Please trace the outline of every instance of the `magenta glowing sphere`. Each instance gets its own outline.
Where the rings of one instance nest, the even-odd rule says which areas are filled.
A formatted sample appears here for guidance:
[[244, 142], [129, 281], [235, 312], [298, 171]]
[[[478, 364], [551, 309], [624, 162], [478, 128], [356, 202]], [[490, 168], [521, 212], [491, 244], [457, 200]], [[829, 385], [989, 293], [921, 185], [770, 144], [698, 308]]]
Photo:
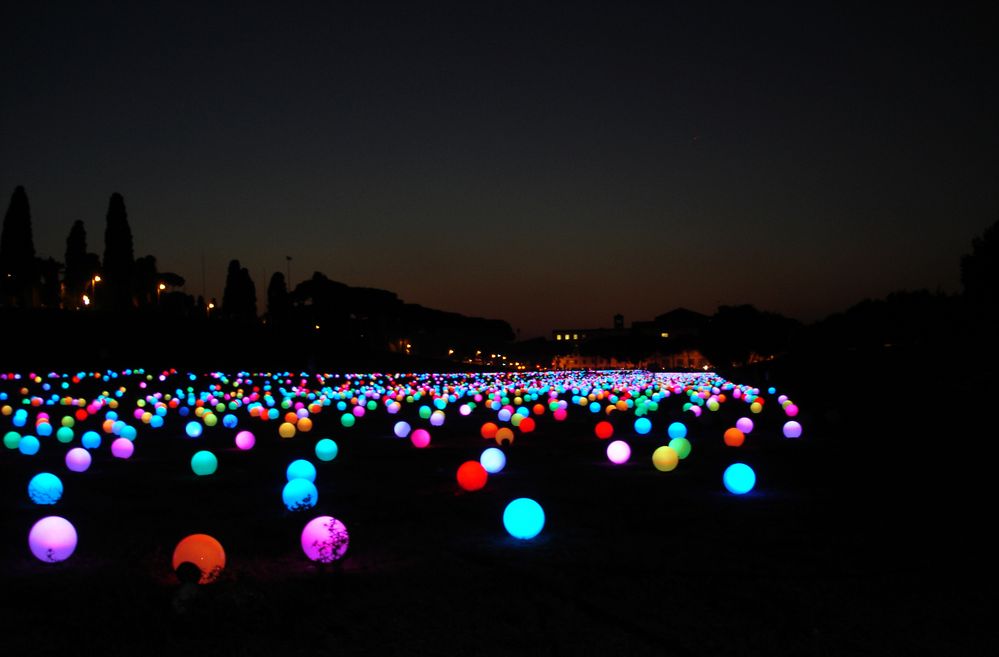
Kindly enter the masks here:
[[75, 472], [84, 472], [90, 467], [92, 460], [90, 453], [84, 447], [76, 447], [69, 450], [66, 455], [65, 460], [66, 465], [69, 470]]
[[348, 548], [349, 540], [349, 535], [345, 526], [341, 521], [330, 516], [320, 516], [310, 521], [303, 530], [301, 536], [301, 546], [306, 555], [310, 560], [322, 563], [330, 563], [342, 559]]
[[413, 445], [418, 448], [426, 448], [430, 443], [431, 438], [429, 432], [423, 429], [417, 429], [411, 432], [410, 439]]
[[606, 451], [608, 459], [612, 462], [618, 465], [626, 463], [630, 459], [631, 453], [631, 448], [624, 440], [616, 440], [609, 444]]
[[74, 526], [67, 520], [58, 516], [48, 516], [36, 522], [30, 531], [28, 539], [29, 547], [34, 556], [44, 562], [59, 562], [68, 558], [74, 551], [77, 545], [78, 536]]
[[802, 433], [802, 427], [800, 423], [792, 420], [784, 424], [783, 429], [783, 433], [786, 438], [799, 438]]
[[121, 437], [113, 441], [111, 445], [111, 451], [113, 456], [117, 458], [126, 459], [130, 458], [134, 452], [134, 444], [129, 439]]
[[788, 417], [797, 417], [799, 410], [795, 404], [791, 403], [784, 408], [785, 412]]
[[237, 433], [235, 437], [235, 444], [239, 449], [244, 451], [252, 449], [255, 444], [255, 435], [249, 431], [244, 430]]
[[741, 431], [745, 434], [751, 433], [754, 427], [754, 423], [750, 418], [746, 417], [742, 417], [737, 420], [735, 427]]

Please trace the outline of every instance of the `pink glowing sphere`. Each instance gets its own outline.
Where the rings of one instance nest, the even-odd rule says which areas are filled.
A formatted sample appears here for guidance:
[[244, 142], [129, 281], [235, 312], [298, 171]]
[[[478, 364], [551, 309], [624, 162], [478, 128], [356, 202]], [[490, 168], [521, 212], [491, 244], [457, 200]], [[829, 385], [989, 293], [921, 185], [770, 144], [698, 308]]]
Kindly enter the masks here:
[[48, 516], [35, 523], [29, 533], [28, 543], [31, 551], [35, 557], [44, 562], [59, 562], [68, 558], [74, 551], [77, 545], [78, 536], [74, 526], [67, 520], [58, 516]]
[[134, 452], [134, 444], [129, 439], [121, 437], [113, 441], [111, 445], [111, 451], [113, 456], [117, 458], [126, 459], [130, 458]]
[[241, 450], [249, 450], [253, 448], [255, 444], [255, 435], [249, 431], [244, 430], [237, 433], [235, 437], [235, 445]]
[[798, 407], [793, 403], [787, 405], [784, 409], [787, 416], [790, 417], [796, 417], [799, 411]]
[[429, 432], [424, 429], [415, 429], [410, 435], [410, 439], [413, 445], [418, 448], [426, 448], [430, 443], [431, 438]]
[[348, 548], [349, 540], [349, 535], [345, 526], [341, 521], [329, 516], [320, 516], [310, 521], [303, 530], [301, 536], [301, 546], [306, 555], [310, 560], [322, 563], [330, 563], [342, 559]]
[[802, 427], [800, 423], [792, 420], [784, 424], [783, 429], [783, 433], [786, 438], [799, 438], [802, 433]]
[[68, 469], [74, 472], [84, 472], [90, 467], [92, 460], [90, 453], [84, 448], [80, 447], [75, 447], [68, 451], [65, 458], [65, 462]]
[[624, 440], [616, 440], [609, 444], [606, 451], [608, 459], [615, 464], [619, 465], [625, 463], [630, 459], [631, 453], [631, 448]]
[[735, 427], [741, 431], [745, 434], [751, 433], [754, 427], [754, 423], [750, 418], [746, 417], [742, 417], [737, 420]]
[[553, 417], [555, 420], [560, 422], [565, 420], [567, 416], [567, 412], [564, 408], [559, 408], [553, 412]]

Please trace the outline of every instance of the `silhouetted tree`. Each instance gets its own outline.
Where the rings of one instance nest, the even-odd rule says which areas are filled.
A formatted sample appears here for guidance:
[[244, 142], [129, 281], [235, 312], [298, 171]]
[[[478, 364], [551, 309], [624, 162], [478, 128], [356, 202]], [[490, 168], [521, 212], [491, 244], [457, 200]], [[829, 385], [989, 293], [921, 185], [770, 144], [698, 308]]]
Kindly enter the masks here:
[[44, 259], [37, 259], [37, 269], [41, 276], [39, 292], [39, 301], [41, 306], [47, 308], [60, 308], [61, 292], [60, 272], [63, 268], [63, 264], [51, 257]]
[[999, 314], [999, 220], [987, 228], [980, 237], [975, 237], [972, 241], [972, 252], [961, 257], [961, 282], [966, 300], [979, 317], [995, 321]]
[[267, 314], [270, 321], [276, 324], [280, 324], [286, 321], [289, 315], [290, 309], [290, 300], [284, 275], [280, 272], [275, 272], [272, 276], [268, 285], [267, 292]]
[[101, 293], [96, 297], [102, 306], [115, 309], [125, 309], [132, 306], [134, 264], [133, 241], [123, 197], [118, 192], [111, 195], [107, 214], [104, 240], [105, 244]]
[[14, 191], [4, 219], [0, 241], [0, 282], [3, 292], [3, 302], [8, 305], [30, 307], [34, 306], [34, 294], [38, 278], [32, 232], [29, 202], [23, 186], [18, 186]]
[[224, 317], [232, 319], [255, 320], [257, 316], [256, 295], [255, 286], [246, 268], [242, 268], [238, 260], [231, 260], [228, 266], [226, 282], [224, 288], [221, 312]]
[[63, 307], [73, 309], [83, 306], [83, 295], [89, 295], [93, 292], [92, 283], [93, 277], [100, 272], [100, 264], [97, 254], [87, 252], [87, 239], [85, 227], [83, 221], [77, 220], [72, 226], [66, 241], [65, 264], [63, 298]]
[[139, 307], [147, 307], [155, 304], [157, 299], [157, 288], [160, 281], [157, 270], [156, 258], [152, 254], [135, 259], [133, 274], [134, 296]]
[[763, 312], [750, 305], [721, 306], [707, 324], [701, 337], [701, 350], [710, 362], [721, 368], [747, 364], [754, 356], [763, 357], [774, 356], [788, 350], [794, 332], [801, 326], [798, 322], [775, 313]]

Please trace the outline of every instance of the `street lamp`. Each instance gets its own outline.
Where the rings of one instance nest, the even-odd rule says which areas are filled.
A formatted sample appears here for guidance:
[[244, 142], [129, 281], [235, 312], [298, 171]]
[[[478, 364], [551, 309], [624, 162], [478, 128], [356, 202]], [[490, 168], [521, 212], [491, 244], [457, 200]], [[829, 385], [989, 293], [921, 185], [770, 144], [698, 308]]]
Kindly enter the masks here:
[[166, 289], [166, 285], [164, 283], [160, 282], [157, 287], [157, 303], [159, 306], [161, 292]]
[[102, 279], [100, 275], [95, 274], [91, 280], [91, 293], [88, 299], [85, 294], [84, 305], [89, 306], [91, 302], [95, 299], [95, 294], [96, 284], [102, 281]]

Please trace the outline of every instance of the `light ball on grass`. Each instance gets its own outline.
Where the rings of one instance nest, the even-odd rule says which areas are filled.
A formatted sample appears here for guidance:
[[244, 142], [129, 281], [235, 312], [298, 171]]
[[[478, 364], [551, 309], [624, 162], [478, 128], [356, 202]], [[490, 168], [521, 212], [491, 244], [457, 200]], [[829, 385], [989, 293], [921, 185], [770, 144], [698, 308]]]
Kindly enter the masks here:
[[296, 433], [296, 425], [289, 422], [283, 422], [279, 427], [278, 431], [280, 437], [286, 439], [294, 437]]
[[188, 437], [192, 438], [196, 438], [201, 436], [203, 432], [203, 426], [200, 422], [192, 420], [186, 424], [185, 431]]
[[209, 584], [217, 580], [225, 566], [226, 560], [224, 549], [217, 539], [205, 534], [194, 534], [186, 537], [179, 542], [175, 548], [172, 559], [172, 568], [176, 571], [183, 563], [190, 563], [198, 567], [201, 573], [198, 584]]
[[21, 437], [17, 447], [22, 454], [31, 456], [32, 455], [37, 454], [40, 449], [40, 442], [37, 437], [30, 435], [25, 435]]
[[53, 505], [57, 503], [62, 496], [64, 491], [63, 485], [59, 477], [51, 473], [43, 472], [35, 475], [29, 482], [28, 489], [29, 498], [36, 504], [41, 505]]
[[737, 428], [732, 427], [726, 430], [723, 436], [724, 445], [732, 447], [739, 447], [745, 442], [745, 434]]
[[102, 441], [100, 434], [92, 430], [84, 433], [81, 438], [81, 443], [84, 448], [91, 450], [99, 448]]
[[624, 440], [617, 440], [610, 443], [607, 448], [606, 453], [609, 460], [613, 463], [619, 465], [626, 463], [630, 459], [631, 453], [631, 448]]
[[497, 447], [491, 447], [484, 450], [480, 456], [479, 462], [488, 474], [495, 474], [503, 470], [506, 464], [506, 458], [504, 452]]
[[317, 472], [315, 467], [310, 461], [303, 459], [297, 459], [290, 463], [286, 470], [286, 477], [288, 481], [298, 478], [306, 479], [311, 482], [315, 481]]
[[784, 424], [783, 429], [783, 433], [786, 438], [799, 438], [802, 434], [802, 427], [800, 423], [792, 420]]
[[486, 422], [481, 426], [480, 431], [480, 435], [485, 439], [489, 440], [494, 439], [499, 429], [498, 425], [492, 422]]
[[57, 440], [61, 443], [67, 444], [73, 441], [74, 436], [74, 432], [72, 428], [65, 426], [61, 426], [56, 432], [56, 436]]
[[8, 431], [4, 436], [3, 443], [6, 448], [11, 450], [18, 449], [19, 444], [21, 439], [21, 435], [15, 431]]
[[245, 451], [252, 449], [255, 444], [255, 435], [249, 431], [244, 430], [237, 433], [235, 437], [235, 443], [238, 449]]
[[134, 443], [130, 440], [126, 438], [118, 438], [112, 442], [111, 447], [112, 455], [117, 458], [126, 459], [130, 458], [134, 452]]
[[477, 461], [470, 460], [463, 463], [458, 469], [456, 476], [459, 486], [464, 490], [470, 492], [480, 490], [486, 485], [488, 478], [488, 474], [485, 468]]
[[37, 521], [30, 530], [28, 539], [29, 547], [33, 555], [41, 561], [51, 563], [63, 561], [73, 554], [77, 545], [78, 536], [74, 526], [67, 519], [57, 516], [48, 516]]
[[310, 560], [322, 563], [331, 563], [342, 559], [348, 549], [349, 541], [349, 535], [345, 526], [341, 521], [330, 516], [320, 516], [307, 523], [302, 532], [300, 541], [303, 551]]
[[673, 439], [678, 438], [685, 438], [687, 434], [687, 428], [682, 422], [672, 422], [667, 429], [668, 436]]
[[410, 439], [413, 446], [420, 449], [425, 448], [430, 444], [431, 438], [430, 433], [424, 429], [415, 429], [410, 435]]
[[756, 477], [755, 473], [751, 467], [743, 463], [735, 463], [726, 468], [723, 474], [723, 484], [728, 491], [736, 495], [742, 495], [747, 493], [754, 488], [756, 481]]
[[89, 452], [85, 449], [81, 447], [76, 447], [69, 450], [66, 455], [65, 460], [66, 465], [69, 470], [75, 472], [84, 472], [89, 469], [92, 462], [92, 458]]
[[605, 421], [601, 421], [596, 425], [594, 430], [595, 434], [599, 439], [604, 440], [611, 438], [614, 432], [612, 423]]
[[507, 505], [503, 514], [503, 523], [506, 530], [512, 537], [522, 540], [529, 540], [535, 538], [543, 529], [545, 522], [545, 513], [540, 504], [531, 498], [517, 498]]
[[666, 472], [674, 470], [677, 466], [679, 461], [679, 455], [672, 447], [663, 445], [657, 448], [653, 453], [652, 459], [654, 467], [661, 472]]
[[743, 432], [743, 434], [747, 434], [751, 433], [754, 427], [754, 423], [750, 418], [746, 417], [740, 417], [736, 422], [736, 428]]
[[282, 499], [286, 507], [290, 511], [298, 511], [314, 507], [318, 499], [318, 491], [313, 482], [303, 478], [295, 478], [287, 482], [284, 487], [282, 493]]
[[404, 438], [408, 437], [411, 431], [411, 426], [408, 422], [400, 421], [395, 423], [393, 430], [394, 433], [397, 438]]
[[334, 460], [338, 453], [338, 446], [336, 442], [329, 438], [323, 438], [317, 442], [315, 449], [316, 457], [320, 460], [326, 462]]
[[344, 413], [340, 419], [341, 425], [346, 428], [349, 428], [354, 426], [356, 422], [356, 418], [353, 414], [349, 413]]
[[641, 417], [636, 419], [634, 423], [634, 429], [638, 434], [642, 435], [646, 435], [651, 431], [652, 427], [652, 423], [647, 417]]
[[444, 424], [446, 417], [444, 411], [437, 410], [432, 413], [429, 419], [431, 425], [437, 427], [441, 426]]
[[218, 465], [218, 460], [213, 452], [206, 450], [197, 451], [192, 457], [191, 462], [192, 471], [199, 476], [207, 476], [215, 473]]

